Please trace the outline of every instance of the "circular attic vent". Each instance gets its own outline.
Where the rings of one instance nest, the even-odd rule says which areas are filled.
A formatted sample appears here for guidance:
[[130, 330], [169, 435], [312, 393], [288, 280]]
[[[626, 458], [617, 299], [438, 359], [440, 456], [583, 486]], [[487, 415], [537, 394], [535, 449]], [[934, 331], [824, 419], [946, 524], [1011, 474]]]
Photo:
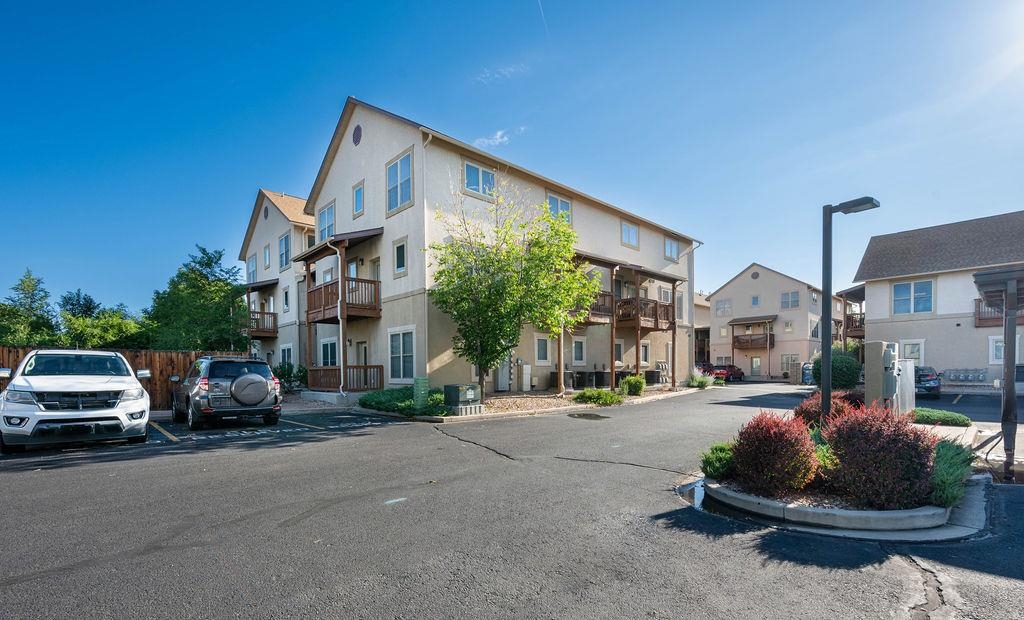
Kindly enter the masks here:
[[751, 279], [755, 279], [754, 280], [758, 279], [760, 275], [759, 272], [755, 271], [751, 273]]
[[264, 208], [263, 212], [263, 216], [265, 220], [268, 218], [269, 214], [269, 209], [267, 205], [265, 205]]
[[356, 125], [353, 131], [352, 138], [353, 145], [357, 145], [361, 142], [362, 130], [361, 125]]

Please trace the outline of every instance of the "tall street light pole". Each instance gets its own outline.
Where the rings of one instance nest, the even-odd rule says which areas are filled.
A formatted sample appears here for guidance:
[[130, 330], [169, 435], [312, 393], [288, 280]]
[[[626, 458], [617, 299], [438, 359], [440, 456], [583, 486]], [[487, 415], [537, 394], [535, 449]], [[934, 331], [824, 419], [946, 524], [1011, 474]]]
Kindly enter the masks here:
[[822, 419], [828, 416], [831, 410], [832, 362], [832, 216], [836, 213], [851, 214], [877, 208], [881, 205], [876, 199], [867, 196], [834, 205], [823, 205], [822, 267], [822, 313], [821, 324], [822, 353], [821, 376]]

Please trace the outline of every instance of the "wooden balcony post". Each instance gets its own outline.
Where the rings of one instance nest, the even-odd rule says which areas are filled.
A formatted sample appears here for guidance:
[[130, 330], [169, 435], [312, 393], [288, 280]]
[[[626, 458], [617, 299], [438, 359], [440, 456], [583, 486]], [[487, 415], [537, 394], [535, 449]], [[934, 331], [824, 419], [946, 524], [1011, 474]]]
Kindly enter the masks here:
[[309, 301], [308, 297], [310, 293], [311, 285], [311, 273], [310, 266], [308, 261], [304, 261], [304, 265], [306, 292], [306, 298], [305, 310], [307, 314], [306, 318], [307, 328], [307, 344], [305, 353], [305, 357], [307, 372], [312, 368], [312, 357], [314, 334], [313, 335], [314, 326], [313, 322], [309, 320], [308, 311], [309, 313]]
[[342, 276], [339, 286], [338, 302], [339, 304], [338, 312], [339, 334], [338, 345], [341, 350], [341, 365], [339, 375], [339, 380], [338, 391], [344, 391], [344, 387], [348, 363], [347, 356], [347, 343], [345, 331], [345, 318], [347, 315], [347, 291], [348, 279], [346, 258], [347, 241], [343, 241], [338, 249], [339, 261], [339, 270]]
[[641, 345], [641, 323], [640, 300], [640, 276], [638, 272], [635, 272], [635, 312], [636, 316], [635, 321], [635, 334], [636, 344], [635, 355], [636, 365], [635, 374], [640, 375], [641, 357], [640, 349]]
[[673, 391], [677, 384], [677, 363], [678, 359], [677, 348], [677, 335], [678, 329], [677, 322], [677, 310], [676, 306], [677, 300], [677, 292], [678, 282], [673, 282], [671, 295], [672, 311], [671, 317], [672, 333], [671, 349], [672, 357], [670, 361], [671, 367], [671, 384]]
[[616, 387], [616, 365], [615, 352], [617, 309], [617, 301], [614, 294], [614, 286], [615, 276], [619, 266], [613, 266], [610, 271], [610, 287], [612, 291], [611, 316], [610, 329], [610, 380], [609, 385], [611, 390], [614, 391]]

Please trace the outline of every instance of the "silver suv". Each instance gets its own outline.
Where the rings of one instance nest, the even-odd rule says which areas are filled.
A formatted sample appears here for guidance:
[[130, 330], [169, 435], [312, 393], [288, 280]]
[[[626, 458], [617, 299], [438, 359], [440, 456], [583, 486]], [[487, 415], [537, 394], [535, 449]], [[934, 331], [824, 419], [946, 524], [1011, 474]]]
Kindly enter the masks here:
[[6, 453], [23, 450], [26, 445], [118, 439], [126, 439], [131, 443], [141, 443], [147, 440], [147, 428], [151, 399], [138, 380], [151, 378], [149, 370], [139, 370], [136, 376], [123, 356], [117, 353], [94, 351], [38, 350], [29, 352], [14, 372], [9, 369], [0, 369], [0, 378], [10, 379], [7, 388], [0, 393], [0, 449]]
[[172, 391], [172, 417], [175, 422], [186, 420], [191, 430], [197, 430], [209, 421], [234, 418], [261, 417], [266, 425], [278, 424], [282, 399], [279, 379], [274, 376], [268, 362], [246, 358], [205, 356], [196, 360], [184, 378], [174, 375], [169, 378], [175, 385]]

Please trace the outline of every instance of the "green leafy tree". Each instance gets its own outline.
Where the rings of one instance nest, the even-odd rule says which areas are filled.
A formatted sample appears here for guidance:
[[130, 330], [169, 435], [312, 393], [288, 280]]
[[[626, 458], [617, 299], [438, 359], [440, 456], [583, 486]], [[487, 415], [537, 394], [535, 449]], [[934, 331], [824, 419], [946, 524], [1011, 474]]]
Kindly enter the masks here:
[[50, 294], [44, 286], [43, 280], [35, 276], [30, 269], [26, 269], [25, 273], [11, 289], [12, 293], [7, 299], [2, 312], [4, 327], [0, 329], [4, 344], [11, 346], [45, 346], [55, 343], [57, 336], [55, 315], [50, 303]]
[[69, 291], [63, 294], [58, 301], [58, 305], [62, 315], [66, 314], [74, 317], [83, 318], [94, 318], [102, 309], [101, 304], [95, 300], [92, 296], [78, 288], [74, 291]]
[[106, 308], [95, 312], [93, 316], [75, 316], [65, 311], [61, 313], [64, 328], [61, 337], [61, 343], [65, 346], [80, 348], [137, 348], [138, 337], [143, 330], [142, 323], [119, 308]]
[[223, 262], [224, 250], [210, 250], [197, 245], [198, 254], [190, 254], [188, 259], [170, 279], [165, 290], [154, 292], [152, 305], [144, 314], [150, 347], [158, 349], [179, 350], [245, 350], [247, 340], [244, 331], [247, 320], [246, 308], [242, 299], [245, 289], [239, 282], [241, 270], [237, 267], [224, 267]]
[[551, 217], [545, 205], [528, 206], [504, 186], [493, 192], [493, 202], [480, 209], [467, 208], [461, 194], [456, 193], [454, 211], [438, 213], [447, 233], [446, 240], [430, 245], [431, 259], [436, 268], [430, 296], [434, 304], [452, 319], [457, 327], [452, 346], [455, 353], [477, 367], [479, 387], [482, 396], [486, 373], [498, 367], [519, 344], [523, 327], [529, 322], [552, 334], [571, 327], [586, 318], [579, 309], [590, 307], [599, 290], [599, 280], [585, 265], [575, 261], [575, 233], [566, 219]]

